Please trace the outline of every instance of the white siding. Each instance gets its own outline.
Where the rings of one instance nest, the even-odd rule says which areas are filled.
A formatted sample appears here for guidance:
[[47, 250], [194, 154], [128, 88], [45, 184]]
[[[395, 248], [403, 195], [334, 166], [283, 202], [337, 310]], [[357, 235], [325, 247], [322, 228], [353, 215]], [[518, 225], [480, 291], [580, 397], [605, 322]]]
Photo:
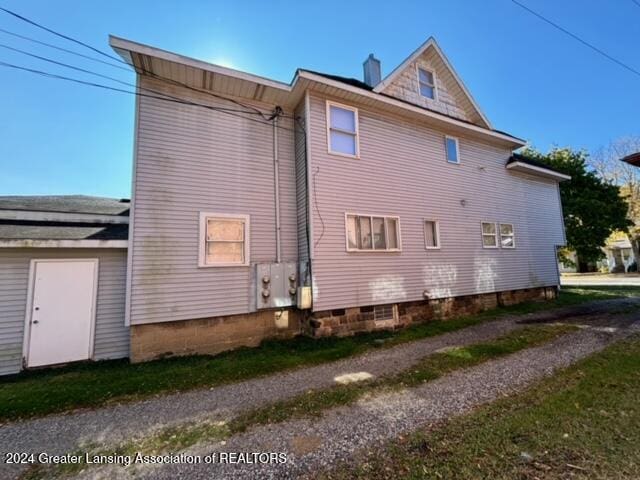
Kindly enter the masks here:
[[27, 297], [29, 269], [31, 259], [61, 258], [99, 258], [99, 271], [97, 301], [94, 359], [122, 358], [129, 356], [129, 329], [124, 326], [125, 281], [126, 269], [126, 251], [117, 249], [13, 249], [1, 248], [0, 253], [0, 374], [16, 373], [21, 369], [25, 314]]
[[[275, 224], [273, 150], [273, 130], [271, 125], [258, 123], [247, 118], [261, 120], [259, 116], [248, 114], [236, 115], [142, 97], [139, 102], [136, 163], [134, 190], [135, 212], [130, 249], [132, 257], [130, 312], [131, 325], [245, 313], [255, 309], [255, 296], [253, 290], [254, 267], [198, 268], [198, 220], [200, 211], [249, 215], [251, 227], [250, 259], [252, 264], [275, 261]], [[279, 140], [282, 261], [297, 261], [297, 220], [293, 122], [290, 117], [280, 119]], [[238, 109], [244, 108], [232, 103], [146, 78], [140, 78], [141, 86], [214, 106]], [[273, 107], [259, 105], [264, 111]]]
[[[510, 151], [460, 137], [460, 165], [450, 164], [445, 160], [444, 133], [367, 109], [359, 109], [361, 159], [353, 159], [327, 154], [324, 98], [311, 97], [311, 170], [315, 173], [312, 215], [314, 246], [313, 263], [314, 285], [314, 311], [352, 306], [421, 300], [425, 290], [432, 297], [444, 297], [558, 284], [554, 246], [564, 242], [561, 211], [555, 182], [514, 174], [504, 168]], [[348, 212], [400, 216], [402, 253], [346, 253], [344, 214]], [[514, 224], [516, 238], [516, 249], [482, 249], [480, 223], [484, 220]], [[441, 250], [425, 250], [423, 224], [424, 218], [439, 220]]]

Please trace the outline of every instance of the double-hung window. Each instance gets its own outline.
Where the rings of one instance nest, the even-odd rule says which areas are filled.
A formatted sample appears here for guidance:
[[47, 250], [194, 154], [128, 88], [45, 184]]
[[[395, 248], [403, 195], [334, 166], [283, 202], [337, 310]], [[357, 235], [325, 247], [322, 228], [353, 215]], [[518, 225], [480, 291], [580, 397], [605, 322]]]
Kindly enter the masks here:
[[235, 215], [201, 212], [200, 216], [199, 267], [220, 266], [249, 266], [249, 215]]
[[496, 223], [490, 222], [482, 222], [481, 226], [482, 230], [482, 243], [484, 248], [498, 248], [497, 237], [497, 232]]
[[346, 225], [347, 251], [400, 251], [400, 232], [399, 219], [396, 217], [346, 214]]
[[421, 95], [426, 98], [435, 99], [436, 91], [435, 80], [435, 76], [434, 72], [429, 70], [418, 67], [418, 76], [419, 90]]
[[334, 154], [358, 158], [359, 154], [358, 113], [357, 109], [347, 106], [327, 101], [327, 122], [328, 152]]
[[515, 248], [515, 238], [513, 224], [508, 224], [500, 223], [500, 243], [502, 248]]
[[440, 249], [439, 226], [439, 222], [435, 220], [425, 220], [424, 224], [425, 238], [425, 249]]

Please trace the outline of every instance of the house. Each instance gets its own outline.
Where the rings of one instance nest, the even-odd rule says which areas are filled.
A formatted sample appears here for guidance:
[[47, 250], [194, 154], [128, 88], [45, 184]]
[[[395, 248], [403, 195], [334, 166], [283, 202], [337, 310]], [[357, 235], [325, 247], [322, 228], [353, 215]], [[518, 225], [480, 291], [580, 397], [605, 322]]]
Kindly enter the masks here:
[[122, 358], [129, 356], [129, 329], [124, 325], [125, 285], [128, 229], [129, 201], [83, 196], [0, 196], [0, 374], [16, 373], [24, 367], [35, 367], [81, 360]]
[[275, 337], [288, 337], [302, 333], [318, 337], [401, 326], [431, 318], [440, 318], [528, 300], [554, 298], [559, 282], [555, 249], [565, 241], [558, 184], [568, 176], [513, 153], [526, 142], [493, 127], [433, 38], [428, 40], [383, 79], [380, 62], [371, 54], [364, 63], [363, 81], [299, 68], [288, 84], [186, 57], [113, 36], [110, 45], [138, 73], [132, 199], [128, 228], [125, 303], [121, 326], [129, 333], [127, 347], [132, 361], [195, 353], [215, 353]]

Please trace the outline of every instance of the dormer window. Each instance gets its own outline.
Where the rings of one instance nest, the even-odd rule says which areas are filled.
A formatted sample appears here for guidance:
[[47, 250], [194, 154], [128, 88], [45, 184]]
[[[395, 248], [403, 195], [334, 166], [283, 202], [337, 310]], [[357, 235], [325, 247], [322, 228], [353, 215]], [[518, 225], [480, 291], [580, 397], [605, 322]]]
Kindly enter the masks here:
[[433, 71], [428, 70], [418, 67], [418, 77], [420, 94], [424, 97], [435, 99], [435, 75]]

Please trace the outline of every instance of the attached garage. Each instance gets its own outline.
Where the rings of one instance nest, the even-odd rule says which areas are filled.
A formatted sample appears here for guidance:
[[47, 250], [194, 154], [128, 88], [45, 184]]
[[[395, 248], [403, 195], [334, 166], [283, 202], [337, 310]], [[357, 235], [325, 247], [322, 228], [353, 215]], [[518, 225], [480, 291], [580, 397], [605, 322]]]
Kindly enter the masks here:
[[0, 197], [0, 375], [16, 373], [23, 369], [78, 361], [122, 358], [129, 356], [129, 329], [124, 325], [129, 201], [82, 196], [21, 197]]

